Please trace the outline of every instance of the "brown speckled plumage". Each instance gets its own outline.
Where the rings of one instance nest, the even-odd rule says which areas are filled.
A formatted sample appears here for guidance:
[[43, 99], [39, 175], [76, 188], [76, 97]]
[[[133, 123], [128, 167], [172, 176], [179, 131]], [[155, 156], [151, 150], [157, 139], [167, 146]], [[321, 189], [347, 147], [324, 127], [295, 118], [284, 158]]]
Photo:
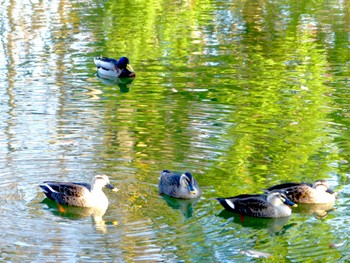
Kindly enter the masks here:
[[108, 207], [108, 200], [101, 188], [105, 186], [111, 189], [115, 189], [110, 183], [108, 177], [105, 175], [98, 175], [93, 178], [91, 185], [86, 183], [64, 182], [47, 181], [40, 185], [45, 195], [50, 199], [60, 204], [72, 206], [85, 207]]
[[323, 203], [327, 203], [334, 202], [337, 194], [333, 192], [329, 187], [328, 183], [324, 180], [317, 180], [313, 185], [308, 183], [286, 183], [277, 185], [266, 189], [266, 193], [273, 191], [284, 191], [288, 199], [289, 199], [293, 202], [298, 203], [307, 203], [312, 204]]

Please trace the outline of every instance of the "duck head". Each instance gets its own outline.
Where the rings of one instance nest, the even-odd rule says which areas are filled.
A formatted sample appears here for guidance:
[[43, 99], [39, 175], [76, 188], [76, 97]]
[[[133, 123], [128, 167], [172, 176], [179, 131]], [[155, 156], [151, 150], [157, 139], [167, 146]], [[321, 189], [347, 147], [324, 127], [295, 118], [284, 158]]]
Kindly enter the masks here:
[[198, 189], [195, 188], [194, 183], [194, 179], [191, 173], [187, 172], [186, 172], [182, 174], [180, 178], [180, 182], [181, 186], [187, 188], [189, 192], [193, 195], [197, 194], [198, 193]]
[[112, 184], [111, 185], [109, 179], [107, 175], [101, 174], [103, 175], [96, 175], [93, 180], [92, 185], [92, 189], [94, 190], [99, 189], [103, 189], [101, 188], [106, 187], [112, 190], [113, 191], [118, 191], [117, 187], [116, 189]]
[[287, 206], [293, 207], [297, 207], [297, 204], [296, 204], [287, 198], [285, 194], [281, 192], [275, 191], [274, 192], [270, 192], [267, 197], [267, 201], [273, 205], [274, 206], [278, 206], [282, 204], [289, 205]]
[[123, 69], [127, 68], [127, 67], [129, 63], [129, 59], [126, 57], [121, 57], [118, 61], [117, 65], [116, 65], [119, 69]]
[[325, 180], [319, 180], [315, 181], [315, 182], [313, 186], [314, 189], [324, 191], [332, 195], [336, 195], [337, 194], [328, 187], [330, 187], [327, 181]]

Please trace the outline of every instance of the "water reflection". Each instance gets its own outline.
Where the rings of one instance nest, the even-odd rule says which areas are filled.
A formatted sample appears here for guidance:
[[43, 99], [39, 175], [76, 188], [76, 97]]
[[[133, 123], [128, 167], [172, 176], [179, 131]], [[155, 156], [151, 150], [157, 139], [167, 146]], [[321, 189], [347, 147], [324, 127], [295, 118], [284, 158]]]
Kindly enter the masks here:
[[293, 209], [293, 213], [301, 213], [312, 214], [318, 219], [323, 219], [327, 217], [329, 211], [335, 210], [334, 209], [334, 203], [325, 203], [323, 204], [298, 204], [298, 207], [294, 208]]
[[48, 210], [54, 215], [59, 217], [66, 218], [73, 220], [78, 220], [86, 218], [91, 216], [92, 224], [95, 228], [101, 232], [106, 233], [107, 231], [107, 225], [113, 224], [114, 226], [118, 222], [108, 222], [103, 219], [103, 216], [108, 208], [100, 208], [78, 207], [63, 205], [58, 204], [47, 198], [45, 198], [41, 203], [46, 205]]
[[[260, 190], [272, 182], [293, 180], [306, 181], [320, 177], [331, 178], [334, 185], [348, 185], [350, 148], [349, 119], [349, 12], [346, 1], [239, 1], [76, 1], [33, 1], [5, 0], [0, 7], [0, 59], [0, 90], [2, 118], [0, 122], [0, 159], [2, 187], [0, 193], [3, 212], [0, 233], [3, 243], [0, 259], [8, 261], [22, 261], [47, 262], [47, 255], [53, 256], [52, 261], [71, 262], [77, 259], [100, 262], [160, 261], [164, 255], [177, 262], [227, 262], [243, 262], [238, 252], [244, 242], [251, 249], [269, 252], [283, 261], [349, 261], [349, 243], [329, 251], [328, 243], [340, 243], [339, 237], [348, 235], [349, 195], [344, 194], [335, 210], [324, 220], [317, 220], [310, 214], [296, 211], [285, 225], [275, 222], [283, 219], [258, 219], [241, 221], [233, 215], [226, 219], [230, 229], [220, 232], [221, 218], [214, 215], [216, 206], [203, 202], [192, 204], [153, 197], [156, 191], [143, 189], [143, 183], [156, 184], [154, 173], [171, 162], [173, 166], [198, 171], [205, 196], [225, 196]], [[56, 208], [40, 209], [26, 201], [36, 192], [27, 186], [47, 179], [47, 174], [58, 174], [62, 179], [75, 180], [85, 174], [94, 174], [102, 170], [127, 183], [130, 192], [115, 210], [108, 210], [113, 218], [119, 215], [127, 222], [126, 227], [108, 229], [108, 235], [101, 235], [86, 225], [93, 213], [84, 216], [68, 215], [69, 220], [56, 220], [66, 216]], [[126, 52], [138, 69], [137, 81], [126, 83], [96, 78], [92, 59], [101, 52], [112, 56], [119, 52]], [[287, 232], [289, 222], [299, 224]], [[188, 224], [182, 226], [183, 216], [188, 217]], [[268, 242], [260, 242], [266, 233]], [[261, 232], [256, 230], [260, 224], [264, 227]], [[119, 240], [125, 237], [128, 241], [124, 244]], [[166, 226], [160, 227], [161, 218]], [[195, 233], [195, 237], [186, 234]]]
[[192, 199], [179, 199], [171, 197], [166, 195], [162, 195], [162, 197], [166, 202], [169, 206], [180, 211], [186, 218], [188, 218], [192, 217], [194, 210], [194, 205], [198, 202], [200, 198]]
[[114, 86], [118, 86], [120, 90], [120, 92], [125, 93], [129, 92], [130, 91], [130, 87], [132, 84], [135, 78], [124, 78], [106, 77], [107, 76], [101, 77], [97, 75], [98, 79], [103, 83], [107, 85]]
[[291, 217], [271, 218], [261, 218], [245, 216], [227, 211], [226, 210], [222, 210], [218, 215], [218, 216], [227, 220], [229, 219], [233, 222], [245, 227], [256, 229], [267, 229], [270, 234], [276, 235], [280, 235], [285, 234], [285, 233], [289, 228], [293, 226], [293, 224], [287, 224], [290, 218]]

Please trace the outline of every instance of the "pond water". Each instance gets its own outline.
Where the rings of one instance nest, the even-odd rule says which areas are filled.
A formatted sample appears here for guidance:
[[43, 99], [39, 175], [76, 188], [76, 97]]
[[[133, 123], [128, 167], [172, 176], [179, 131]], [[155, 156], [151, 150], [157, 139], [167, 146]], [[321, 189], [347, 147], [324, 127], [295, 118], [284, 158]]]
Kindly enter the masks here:
[[[250, 262], [349, 262], [350, 169], [350, 100], [350, 15], [348, 1], [255, 1], [251, 0], [229, 1], [111, 1], [92, 0], [48, 1], [5, 1], [0, 5], [0, 60], [0, 167], [1, 175], [0, 260], [10, 262]], [[333, 209], [321, 215], [311, 210], [296, 209], [290, 218], [270, 219], [243, 218], [226, 212], [214, 198], [249, 193], [261, 193], [266, 187], [283, 182], [312, 181], [325, 178], [340, 195]], [[89, 182], [95, 174], [108, 174], [112, 183], [120, 190], [116, 193], [105, 190], [111, 204], [103, 215], [75, 208], [61, 213], [55, 205], [46, 201], [38, 186], [42, 181], [49, 180]], [[158, 195], [157, 186], [160, 172], [164, 169], [192, 172], [203, 190], [202, 198], [194, 201], [180, 201]], [[99, 79], [92, 58], [100, 55], [112, 57], [128, 56], [138, 76], [130, 83]]]

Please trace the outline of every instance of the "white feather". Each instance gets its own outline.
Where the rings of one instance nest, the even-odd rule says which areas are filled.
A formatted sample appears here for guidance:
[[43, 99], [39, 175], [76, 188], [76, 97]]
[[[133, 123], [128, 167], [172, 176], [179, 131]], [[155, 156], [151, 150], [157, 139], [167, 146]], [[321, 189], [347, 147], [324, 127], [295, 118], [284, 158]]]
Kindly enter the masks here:
[[56, 191], [52, 188], [51, 188], [49, 184], [45, 183], [44, 185], [52, 192], [56, 193], [58, 191]]
[[229, 200], [225, 200], [225, 201], [227, 204], [228, 205], [233, 209], [235, 209], [235, 207], [233, 203]]

